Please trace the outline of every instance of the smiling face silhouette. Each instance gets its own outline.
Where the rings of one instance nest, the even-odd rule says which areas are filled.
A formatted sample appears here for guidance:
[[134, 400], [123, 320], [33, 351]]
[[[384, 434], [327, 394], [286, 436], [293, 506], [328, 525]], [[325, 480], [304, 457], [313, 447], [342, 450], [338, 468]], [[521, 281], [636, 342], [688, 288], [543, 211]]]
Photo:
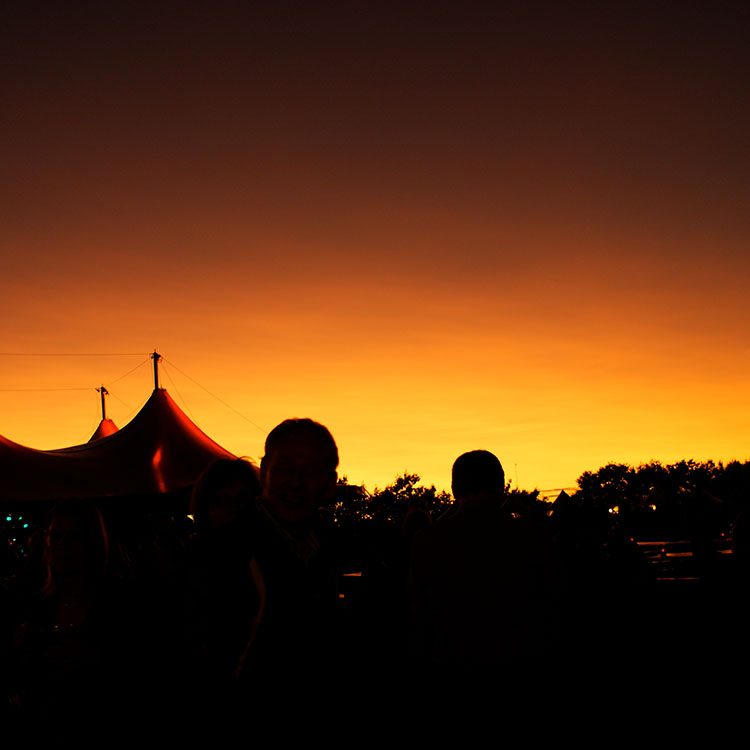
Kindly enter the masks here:
[[268, 509], [280, 524], [294, 526], [309, 523], [315, 516], [318, 509], [332, 498], [337, 476], [335, 468], [331, 466], [330, 451], [315, 435], [303, 430], [283, 436], [261, 462], [261, 481], [264, 500]]

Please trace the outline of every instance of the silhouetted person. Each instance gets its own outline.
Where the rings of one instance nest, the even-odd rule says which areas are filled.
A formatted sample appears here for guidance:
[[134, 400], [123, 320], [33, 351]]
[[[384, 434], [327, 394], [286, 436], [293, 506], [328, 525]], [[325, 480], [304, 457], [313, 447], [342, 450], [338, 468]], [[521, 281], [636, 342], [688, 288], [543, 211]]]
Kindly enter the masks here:
[[194, 486], [188, 507], [195, 523], [195, 532], [188, 545], [184, 584], [184, 645], [186, 705], [215, 718], [229, 708], [234, 689], [236, 668], [260, 613], [263, 583], [254, 556], [253, 536], [257, 525], [257, 503], [260, 487], [257, 469], [245, 459], [219, 458], [206, 469]]
[[452, 468], [453, 507], [413, 539], [411, 565], [411, 588], [414, 648], [418, 666], [430, 676], [484, 675], [497, 677], [502, 685], [550, 668], [549, 661], [555, 659], [560, 637], [559, 609], [562, 586], [561, 561], [553, 535], [547, 525], [526, 519], [506, 508], [504, 469], [495, 455], [482, 449], [459, 455]]
[[409, 548], [414, 537], [417, 533], [431, 526], [432, 522], [432, 518], [428, 510], [425, 508], [422, 500], [417, 498], [409, 500], [407, 511], [400, 525], [403, 538], [406, 544]]
[[400, 522], [379, 525], [367, 551], [354, 612], [357, 619], [356, 627], [367, 647], [361, 650], [367, 659], [367, 669], [372, 675], [389, 682], [401, 679], [409, 659], [409, 624], [410, 620], [409, 571], [412, 542], [415, 536], [432, 524], [432, 519], [421, 498], [411, 498]]
[[141, 638], [134, 621], [130, 588], [109, 573], [109, 535], [101, 514], [93, 503], [69, 499], [54, 506], [44, 533], [43, 547], [44, 581], [42, 586], [29, 594], [19, 610], [15, 647], [15, 701], [19, 715], [32, 726], [62, 730], [80, 723], [87, 724], [92, 716], [101, 720], [127, 716], [136, 702], [140, 707], [139, 681], [144, 679], [138, 668]]
[[260, 518], [255, 537], [255, 555], [266, 586], [265, 609], [259, 629], [252, 637], [238, 671], [239, 681], [243, 691], [252, 700], [299, 707], [322, 697], [317, 687], [322, 676], [333, 677], [341, 664], [340, 654], [344, 644], [337, 631], [337, 564], [335, 540], [323, 521], [319, 509], [331, 502], [337, 480], [338, 448], [328, 428], [312, 419], [286, 419], [268, 434], [260, 467], [261, 497], [258, 505]]

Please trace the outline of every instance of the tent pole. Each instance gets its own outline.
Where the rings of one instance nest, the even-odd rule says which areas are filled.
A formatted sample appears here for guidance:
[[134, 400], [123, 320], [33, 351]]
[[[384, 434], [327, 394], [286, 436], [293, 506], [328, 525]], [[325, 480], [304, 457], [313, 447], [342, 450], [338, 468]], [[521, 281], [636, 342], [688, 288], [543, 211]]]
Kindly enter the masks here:
[[158, 362], [162, 359], [161, 355], [154, 350], [153, 354], [151, 356], [154, 362], [153, 366], [154, 368], [154, 388], [156, 391], [159, 387], [158, 372]]
[[101, 400], [102, 420], [106, 420], [106, 412], [105, 395], [109, 395], [107, 390], [102, 384], [101, 388], [96, 389], [101, 395]]

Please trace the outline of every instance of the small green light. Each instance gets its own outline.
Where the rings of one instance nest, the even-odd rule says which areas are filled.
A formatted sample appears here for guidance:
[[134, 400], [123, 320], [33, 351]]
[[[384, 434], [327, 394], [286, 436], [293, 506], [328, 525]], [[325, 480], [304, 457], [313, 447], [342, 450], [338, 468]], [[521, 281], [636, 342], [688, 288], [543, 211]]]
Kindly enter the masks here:
[[6, 521], [12, 521], [12, 516], [8, 515], [7, 517], [6, 515]]
[[29, 524], [28, 523], [24, 523], [23, 526], [24, 530], [25, 529], [29, 527]]

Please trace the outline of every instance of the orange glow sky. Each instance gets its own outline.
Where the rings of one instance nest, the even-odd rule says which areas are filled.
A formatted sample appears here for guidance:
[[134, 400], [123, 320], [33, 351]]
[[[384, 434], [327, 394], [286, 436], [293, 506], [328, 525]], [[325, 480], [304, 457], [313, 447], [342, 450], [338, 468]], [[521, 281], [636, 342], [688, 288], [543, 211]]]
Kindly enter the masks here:
[[162, 384], [203, 431], [234, 453], [260, 458], [265, 432], [287, 416], [312, 416], [330, 427], [340, 446], [342, 471], [352, 482], [381, 487], [405, 470], [448, 489], [451, 462], [462, 451], [484, 447], [498, 454], [510, 479], [524, 489], [572, 487], [581, 473], [612, 461], [749, 460], [750, 109], [748, 105], [748, 11], [743, 3], [630, 3], [615, 11], [596, 3], [460, 3], [224, 2], [173, 4], [28, 3], [12, 0], [0, 10], [2, 181], [0, 250], [3, 317], [0, 340], [0, 434], [30, 447], [54, 448], [86, 441], [99, 421], [99, 384], [109, 388], [108, 415], [122, 427], [145, 401], [152, 386], [149, 351], [163, 353]]

